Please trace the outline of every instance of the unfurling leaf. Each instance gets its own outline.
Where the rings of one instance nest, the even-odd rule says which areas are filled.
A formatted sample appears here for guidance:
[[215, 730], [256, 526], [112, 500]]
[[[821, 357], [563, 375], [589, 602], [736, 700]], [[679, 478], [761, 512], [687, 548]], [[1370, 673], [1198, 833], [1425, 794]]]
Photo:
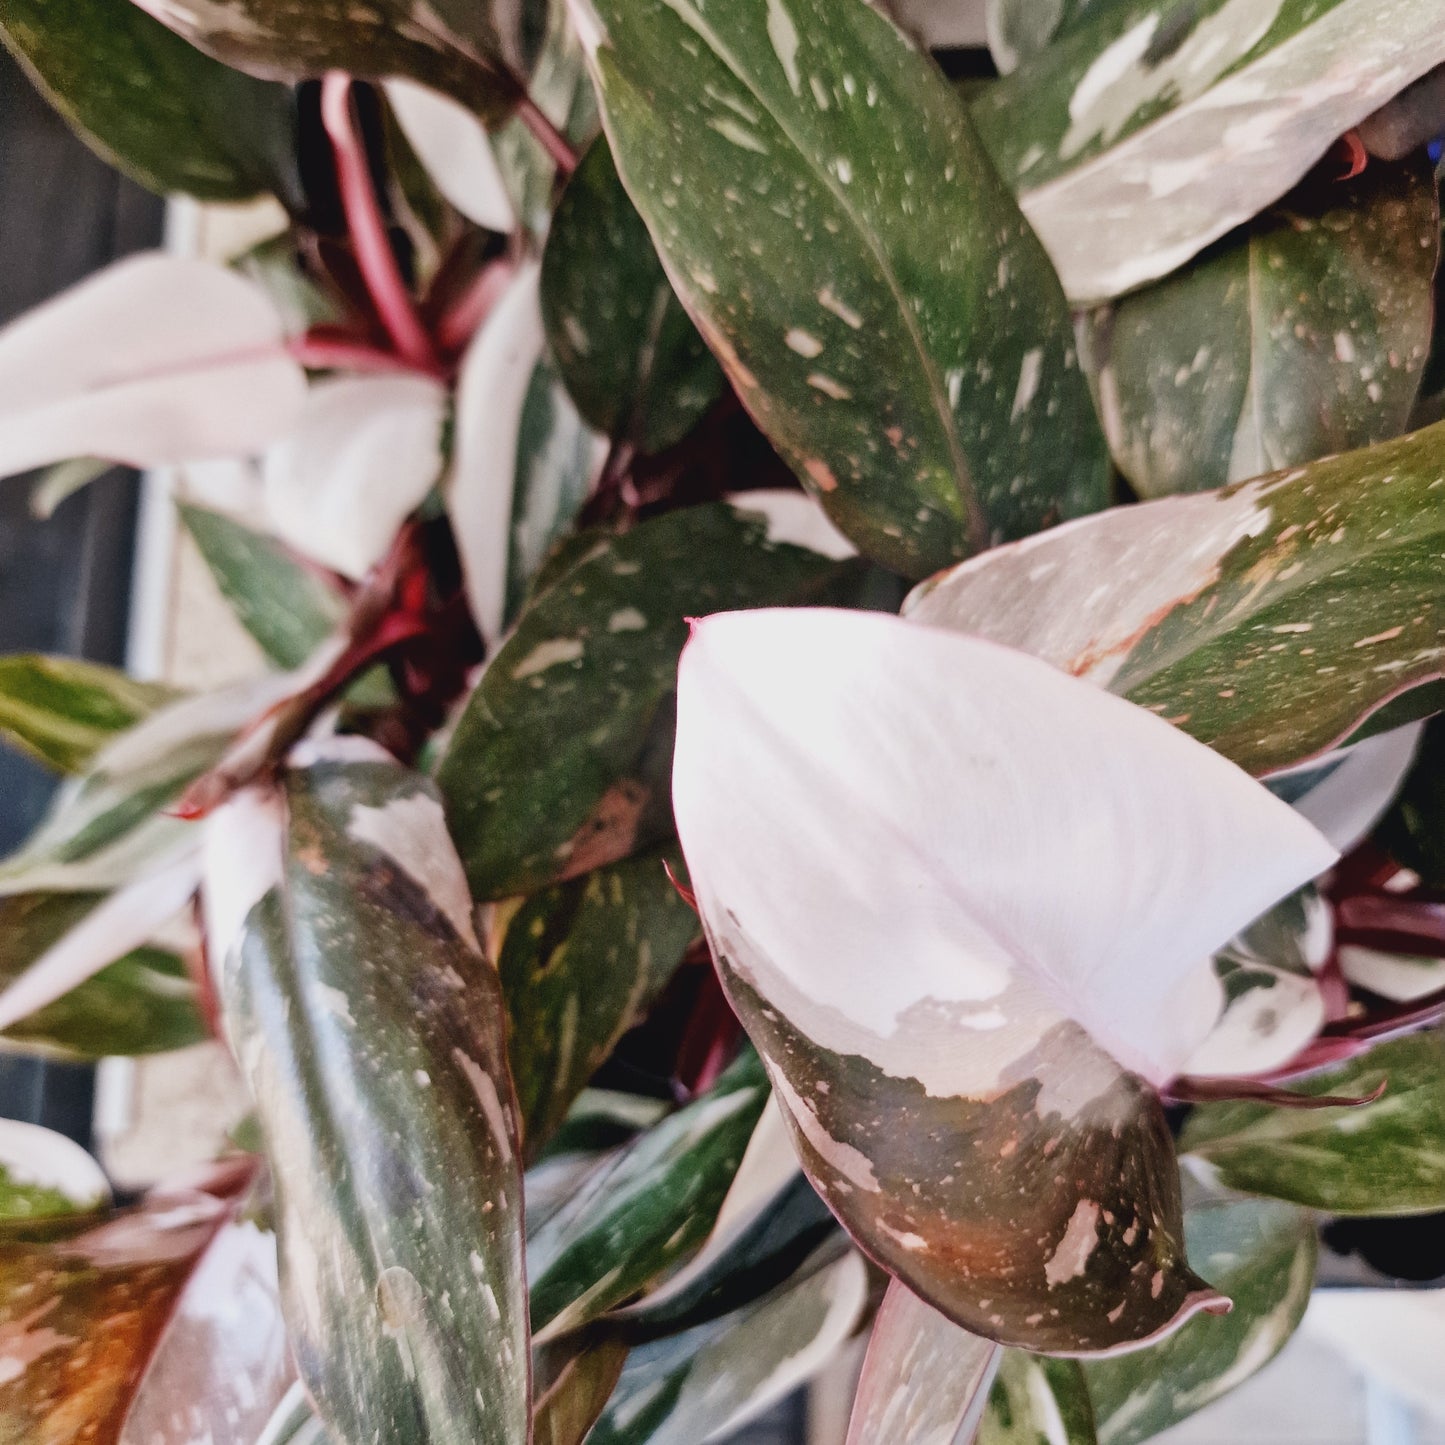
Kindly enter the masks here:
[[1069, 316], [1048, 260], [986, 156], [960, 102], [933, 66], [864, 0], [773, 0], [770, 4], [701, 0], [572, 0], [619, 172], [651, 234], [674, 287], [759, 425], [864, 554], [916, 578], [990, 544], [1105, 506], [1107, 473], [1102, 439], [1078, 368]]
[[1445, 673], [1445, 626], [1439, 558], [1445, 539], [1445, 423], [1377, 446], [1200, 496], [1166, 498], [1087, 519], [965, 564], [917, 588], [904, 608], [907, 617], [1018, 647], [1153, 710], [1256, 775], [1291, 767], [1337, 746], [1393, 697]]
[[207, 823], [207, 921], [227, 1029], [259, 1112], [275, 1181], [287, 1320], [300, 1372], [327, 1425], [344, 1441], [380, 1438], [406, 1445], [516, 1445], [526, 1437], [530, 1377], [521, 1233], [522, 1186], [499, 981], [474, 940], [471, 902], [432, 789], [367, 743], [344, 739], [288, 773], [278, 793], [245, 792]]
[[674, 806], [692, 883], [728, 994], [764, 1057], [806, 1169], [825, 1199], [872, 1256], [952, 1320], [983, 1336], [1050, 1352], [1100, 1350], [1149, 1338], [1219, 1300], [1185, 1266], [1172, 1146], [1154, 1090], [1175, 1075], [1218, 1016], [1222, 998], [1208, 956], [1271, 903], [1328, 867], [1336, 854], [1312, 827], [1227, 762], [1152, 715], [1007, 648], [876, 615], [801, 610], [731, 614], [700, 622], [680, 666]]

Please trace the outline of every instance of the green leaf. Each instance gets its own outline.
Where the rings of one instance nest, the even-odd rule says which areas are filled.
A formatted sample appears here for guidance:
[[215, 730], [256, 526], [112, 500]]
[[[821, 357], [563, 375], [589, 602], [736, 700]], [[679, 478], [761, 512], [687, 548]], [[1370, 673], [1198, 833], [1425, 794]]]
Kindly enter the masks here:
[[864, 0], [772, 0], [772, 4], [685, 0], [574, 0], [619, 171], [649, 229], [675, 289], [763, 430], [860, 550], [896, 570], [918, 577], [990, 544], [1105, 505], [1107, 467], [1101, 437], [1079, 373], [1068, 314], [1046, 257], [989, 163], [960, 102], [935, 68]]
[[667, 983], [699, 929], [695, 915], [667, 877], [662, 853], [650, 852], [525, 899], [507, 919], [496, 952], [508, 1015], [511, 1064], [527, 1153], [533, 1158], [562, 1122], [571, 1105], [629, 1027], [638, 1022]]
[[163, 686], [138, 682], [113, 668], [76, 659], [35, 654], [17, 654], [0, 657], [0, 737], [45, 763], [64, 772], [78, 772], [90, 764], [101, 747], [175, 697], [174, 691]]
[[445, 833], [440, 805], [426, 781], [400, 768], [376, 747], [351, 739], [285, 777], [283, 794], [245, 792], [212, 821], [216, 871], [208, 878], [208, 924], [227, 1026], [262, 1122], [275, 1183], [286, 1314], [300, 1373], [325, 1422], [339, 1439], [513, 1445], [525, 1439], [530, 1386], [515, 1104], [507, 1070], [500, 985], [475, 940], [464, 879]]
[[89, 146], [136, 181], [159, 193], [181, 193], [212, 202], [242, 201], [269, 190], [291, 206], [301, 204], [300, 184], [294, 152], [294, 101], [287, 89], [246, 76], [201, 54], [129, 0], [0, 0], [0, 35], [42, 91]]
[[341, 624], [347, 607], [340, 592], [273, 538], [254, 531], [220, 513], [180, 502], [177, 510], [224, 597], [243, 626], [277, 667], [298, 669]]
[[1445, 889], [1445, 718], [1428, 723], [1415, 763], [1391, 811], [1382, 823], [1378, 835], [1379, 841], [1401, 864], [1415, 871], [1428, 889]]
[[[1232, 1390], [1267, 1364], [1288, 1341], [1302, 1318], [1314, 1283], [1317, 1247], [1314, 1222], [1304, 1211], [1265, 1201], [1213, 1202], [1186, 1211], [1186, 1238], [1190, 1257], [1235, 1303], [1227, 1316], [1199, 1316], [1165, 1341], [1126, 1356], [1083, 1361], [1083, 1371], [1096, 1420], [1099, 1445], [1131, 1445], [1150, 1438]], [[996, 1445], [986, 1433], [983, 1445]]]
[[1077, 27], [1084, 17], [1097, 14], [1107, 8], [1111, 0], [986, 0], [986, 18], [989, 50], [1001, 74], [1007, 74]]
[[1096, 1445], [1094, 1414], [1083, 1372], [1078, 1361], [1030, 1355], [1014, 1350], [1006, 1351], [989, 1398], [977, 1445]]
[[583, 1326], [639, 1292], [696, 1249], [711, 1230], [769, 1093], [758, 1057], [749, 1049], [706, 1093], [605, 1157], [584, 1179], [569, 1202], [530, 1234], [527, 1253], [533, 1327], [540, 1339], [552, 1339]]
[[76, 1142], [50, 1129], [13, 1119], [0, 1119], [0, 1221], [44, 1219], [62, 1215], [91, 1213], [111, 1203], [111, 1192], [105, 1175], [93, 1158]]
[[1387, 1090], [1376, 1102], [1357, 1108], [1294, 1110], [1253, 1103], [1208, 1104], [1190, 1114], [1180, 1141], [1181, 1151], [1202, 1160], [1221, 1184], [1241, 1192], [1261, 1194], [1341, 1215], [1396, 1216], [1445, 1210], [1445, 1159], [1438, 1142], [1445, 1134], [1445, 1033], [1430, 1032], [1379, 1044], [1361, 1057], [1293, 1084], [1292, 1091], [1308, 1096], [1365, 1096], [1385, 1081]]
[[1068, 296], [1077, 303], [1108, 299], [1167, 274], [1284, 194], [1314, 166], [1335, 139], [1445, 59], [1445, 0], [1330, 0], [1104, 0], [1061, 39], [977, 99], [971, 111], [992, 157], [1051, 256]]
[[1204, 490], [1394, 437], [1406, 429], [1429, 347], [1433, 280], [1439, 250], [1440, 212], [1431, 166], [1424, 157], [1396, 166], [1376, 162], [1350, 184], [1304, 188], [1174, 276], [1088, 316], [1081, 347], [1115, 460], [1137, 491], [1146, 496]]
[[622, 186], [605, 139], [598, 138], [571, 179], [554, 215], [543, 259], [541, 299], [549, 343], [571, 395], [588, 421], [604, 434], [651, 454], [682, 440], [720, 395], [726, 385], [721, 371], [672, 291], [644, 224]]
[[[141, 948], [110, 965], [60, 999], [13, 1025], [2, 1037], [12, 1048], [79, 1061], [161, 1052], [191, 1045], [210, 1036], [198, 1007], [195, 989], [180, 958], [159, 948]], [[92, 893], [37, 893], [0, 897], [0, 989], [8, 986], [53, 944], [90, 913], [104, 895]]]
[[917, 588], [904, 608], [910, 619], [985, 636], [1044, 658], [1159, 713], [1252, 773], [1263, 774], [1306, 761], [1338, 744], [1393, 697], [1441, 675], [1445, 651], [1439, 560], [1445, 538], [1445, 423], [1406, 437], [1210, 494], [1169, 498], [1108, 512], [1016, 547], [999, 549]]
[[452, 831], [477, 897], [495, 899], [530, 892], [622, 858], [671, 832], [668, 786], [676, 663], [687, 636], [687, 617], [719, 610], [803, 601], [845, 570], [817, 553], [769, 541], [763, 519], [719, 503], [667, 514], [618, 537], [596, 536], [579, 559], [534, 596], [467, 703], [438, 773]]
[[406, 77], [453, 97], [489, 124], [504, 120], [520, 99], [532, 55], [522, 5], [495, 0], [470, 5], [461, 0], [380, 0], [363, 10], [337, 0], [144, 0], [143, 8], [202, 51], [235, 68], [266, 79], [300, 81], [336, 69], [367, 80]]

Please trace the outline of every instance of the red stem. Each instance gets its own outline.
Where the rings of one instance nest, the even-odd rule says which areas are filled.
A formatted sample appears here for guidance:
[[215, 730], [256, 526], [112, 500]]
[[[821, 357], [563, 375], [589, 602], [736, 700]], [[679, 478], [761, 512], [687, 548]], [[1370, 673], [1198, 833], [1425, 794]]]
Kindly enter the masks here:
[[412, 365], [432, 372], [438, 368], [438, 360], [398, 268], [373, 186], [364, 147], [351, 108], [351, 76], [334, 70], [323, 77], [321, 98], [322, 120], [334, 151], [339, 190], [358, 265], [378, 315], [401, 356]]
[[563, 177], [570, 177], [578, 166], [579, 157], [566, 138], [540, 109], [532, 99], [524, 93], [518, 103], [517, 115], [550, 157]]
[[356, 372], [391, 373], [420, 371], [431, 377], [442, 379], [445, 374], [439, 365], [420, 367], [400, 355], [358, 342], [331, 341], [307, 336], [295, 339], [287, 344], [287, 352], [305, 366], [312, 369], [343, 369]]
[[478, 330], [511, 282], [516, 269], [510, 260], [498, 259], [485, 266], [476, 276], [467, 288], [448, 308], [437, 323], [436, 330], [437, 343], [446, 354], [460, 351]]

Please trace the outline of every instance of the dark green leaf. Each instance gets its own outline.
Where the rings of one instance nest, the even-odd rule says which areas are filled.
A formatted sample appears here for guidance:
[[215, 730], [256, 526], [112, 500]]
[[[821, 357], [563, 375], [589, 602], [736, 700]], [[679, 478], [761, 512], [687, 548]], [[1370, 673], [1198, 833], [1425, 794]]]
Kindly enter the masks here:
[[1427, 159], [1396, 165], [1376, 163], [1348, 185], [1306, 187], [1176, 275], [1089, 316], [1082, 348], [1115, 460], [1137, 491], [1146, 496], [1204, 490], [1391, 438], [1406, 429], [1428, 348], [1440, 224], [1435, 182]]
[[120, 733], [137, 724], [159, 706], [175, 698], [174, 691], [163, 686], [138, 682], [114, 668], [77, 659], [31, 654], [0, 656], [0, 737], [49, 765], [66, 772], [79, 772], [91, 762], [98, 750]]
[[620, 182], [605, 139], [597, 140], [570, 181], [555, 213], [543, 260], [541, 296], [549, 343], [571, 394], [588, 422], [607, 435], [652, 454], [678, 442], [701, 418], [726, 386], [720, 370], [672, 291], [645, 226]]
[[207, 201], [241, 201], [268, 190], [292, 205], [300, 202], [300, 185], [294, 157], [294, 104], [286, 88], [258, 81], [202, 55], [129, 0], [0, 0], [0, 34], [51, 102], [94, 150], [140, 183], [160, 193], [180, 192]]
[[667, 514], [619, 537], [596, 536], [584, 555], [532, 599], [504, 646], [493, 656], [456, 729], [439, 771], [451, 828], [476, 895], [492, 899], [526, 893], [615, 861], [671, 832], [667, 779], [671, 752], [671, 705], [678, 655], [687, 638], [687, 617], [725, 609], [804, 601], [843, 570], [817, 553], [769, 541], [763, 520], [720, 503]]
[[271, 537], [255, 532], [225, 515], [182, 502], [177, 510], [234, 614], [274, 664], [285, 669], [299, 668], [339, 626], [347, 610], [341, 592]]
[[566, 1112], [626, 1030], [639, 1020], [667, 983], [699, 929], [693, 910], [681, 899], [664, 869], [664, 855], [653, 851], [542, 892], [520, 903], [507, 919], [496, 950], [509, 1021], [510, 1056], [527, 1154], [534, 1157], [563, 1121]]
[[987, 545], [1105, 505], [1107, 470], [1103, 444], [1079, 373], [1068, 314], [1046, 257], [989, 163], [959, 101], [937, 70], [864, 0], [774, 0], [767, 5], [678, 0], [575, 0], [618, 170], [652, 234], [673, 285], [755, 418], [837, 524], [868, 556], [918, 577]]
[[286, 1313], [298, 1366], [323, 1419], [339, 1439], [459, 1445], [515, 1445], [525, 1439], [530, 1386], [515, 1104], [506, 1065], [500, 986], [473, 936], [470, 899], [430, 786], [371, 746], [350, 740], [286, 777], [283, 795], [244, 793], [213, 825], [228, 889], [207, 899], [226, 1022], [262, 1121], [275, 1181]]
[[1094, 1414], [1082, 1368], [1077, 1361], [1030, 1355], [1010, 1350], [1004, 1356], [978, 1437], [978, 1445], [1096, 1445]]

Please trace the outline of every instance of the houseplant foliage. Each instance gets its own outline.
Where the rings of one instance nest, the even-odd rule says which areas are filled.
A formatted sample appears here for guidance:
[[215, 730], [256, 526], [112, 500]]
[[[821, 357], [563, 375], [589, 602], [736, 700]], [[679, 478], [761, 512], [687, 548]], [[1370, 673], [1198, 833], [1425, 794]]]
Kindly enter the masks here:
[[602, 0], [289, 6], [277, 0], [0, 0], [4, 42], [84, 139], [143, 185], [207, 202], [266, 201], [273, 235], [231, 260], [131, 257], [0, 332], [0, 468], [50, 467], [48, 500], [103, 468], [238, 459], [248, 480], [241, 511], [190, 485], [179, 518], [271, 670], [226, 690], [191, 694], [58, 657], [0, 659], [0, 731], [64, 776], [49, 816], [0, 871], [0, 1028], [8, 1047], [87, 1061], [222, 1038], [249, 1085], [256, 1147], [128, 1203], [73, 1144], [25, 1125], [0, 1130], [0, 1435], [51, 1442], [264, 1441], [634, 1445], [719, 1439], [868, 1338], [849, 1442], [1142, 1441], [1237, 1384], [1284, 1346], [1312, 1292], [1320, 1215], [1385, 1218], [1445, 1211], [1445, 799], [1440, 786], [1445, 444], [1435, 303], [1445, 2], [992, 0], [994, 80], [955, 85], [896, 15], [855, 0]]

